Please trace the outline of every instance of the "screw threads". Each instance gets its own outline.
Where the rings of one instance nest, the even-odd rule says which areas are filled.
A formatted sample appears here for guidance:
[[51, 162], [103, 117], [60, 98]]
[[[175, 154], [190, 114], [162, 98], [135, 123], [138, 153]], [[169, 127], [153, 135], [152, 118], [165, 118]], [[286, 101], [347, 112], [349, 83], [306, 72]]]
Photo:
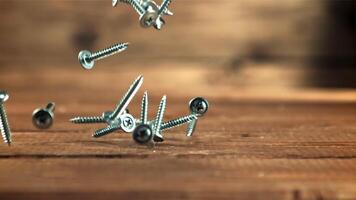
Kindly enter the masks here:
[[195, 130], [197, 123], [197, 119], [193, 120], [188, 124], [187, 132], [187, 136], [189, 137], [193, 136], [193, 134]]
[[135, 0], [121, 0], [122, 2], [130, 4], [132, 7], [133, 5], [133, 7], [140, 16], [144, 15], [146, 11], [145, 10], [142, 6], [139, 1]]
[[139, 89], [143, 82], [143, 77], [141, 74], [133, 83], [125, 94], [122, 98], [119, 103], [115, 109], [109, 117], [112, 120], [116, 118], [125, 111], [125, 110], [128, 105]]
[[148, 95], [146, 90], [143, 96], [141, 108], [141, 123], [143, 124], [147, 124], [148, 118]]
[[91, 61], [95, 60], [94, 61], [102, 59], [112, 55], [123, 51], [127, 49], [128, 45], [128, 43], [119, 43], [103, 50], [93, 53], [87, 58], [90, 62]]
[[82, 124], [86, 123], [90, 124], [91, 123], [106, 123], [105, 119], [102, 117], [76, 117], [70, 120], [73, 123], [78, 124]]
[[97, 137], [95, 138], [101, 137], [108, 134], [113, 132], [121, 128], [118, 126], [111, 126], [111, 125], [107, 127], [102, 129], [97, 130], [93, 135], [93, 137]]
[[165, 0], [161, 3], [163, 4], [161, 5], [158, 12], [158, 16], [160, 16], [165, 12], [167, 12], [169, 4], [171, 3], [171, 0]]
[[169, 121], [162, 124], [161, 127], [161, 131], [173, 128], [184, 124], [192, 121], [197, 119], [197, 116], [195, 114], [191, 114], [191, 115], [186, 116], [172, 120]]
[[11, 133], [7, 117], [5, 110], [5, 109], [2, 103], [0, 103], [0, 129], [4, 142], [8, 144], [10, 147], [11, 141]]
[[154, 123], [154, 135], [159, 135], [160, 133], [160, 129], [163, 118], [164, 112], [165, 112], [166, 104], [166, 96], [163, 96], [159, 106], [158, 109], [157, 115]]

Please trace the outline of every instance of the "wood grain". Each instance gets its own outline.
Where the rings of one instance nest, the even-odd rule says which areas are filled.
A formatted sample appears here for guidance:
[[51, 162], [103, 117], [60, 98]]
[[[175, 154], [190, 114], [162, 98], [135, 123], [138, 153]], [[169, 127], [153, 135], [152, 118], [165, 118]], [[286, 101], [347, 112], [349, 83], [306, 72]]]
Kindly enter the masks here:
[[[249, 90], [225, 80], [211, 80], [209, 74], [223, 73], [216, 69], [197, 66], [185, 68], [179, 65], [166, 70], [165, 65], [148, 68], [125, 66], [118, 68], [99, 64], [93, 71], [84, 71], [77, 65], [66, 68], [50, 68], [42, 67], [29, 70], [18, 70], [18, 68], [6, 68], [6, 73], [0, 73], [0, 85], [9, 90], [11, 96], [6, 105], [13, 133], [13, 146], [0, 145], [0, 199], [182, 199], [344, 199], [355, 199], [356, 157], [355, 91], [344, 92], [339, 90], [302, 90], [287, 90], [288, 98], [276, 95], [278, 91], [268, 90], [256, 95], [256, 90]], [[135, 144], [129, 134], [117, 133], [98, 139], [91, 138], [91, 133], [102, 125], [84, 126], [69, 124], [68, 119], [77, 115], [97, 115], [103, 111], [112, 109], [131, 81], [140, 73], [145, 75], [145, 83], [130, 106], [131, 112], [138, 117], [140, 97], [144, 90], [148, 89], [150, 96], [150, 116], [153, 116], [160, 98], [166, 92], [168, 96], [166, 120], [188, 113], [187, 104], [190, 98], [197, 95], [207, 97], [212, 105], [209, 113], [199, 121], [197, 131], [193, 138], [186, 138], [184, 134], [185, 127], [178, 128], [165, 133], [166, 141], [157, 145], [152, 149]], [[47, 101], [57, 102], [56, 118], [54, 126], [49, 131], [39, 131], [31, 125], [31, 111], [37, 107], [46, 105]]]

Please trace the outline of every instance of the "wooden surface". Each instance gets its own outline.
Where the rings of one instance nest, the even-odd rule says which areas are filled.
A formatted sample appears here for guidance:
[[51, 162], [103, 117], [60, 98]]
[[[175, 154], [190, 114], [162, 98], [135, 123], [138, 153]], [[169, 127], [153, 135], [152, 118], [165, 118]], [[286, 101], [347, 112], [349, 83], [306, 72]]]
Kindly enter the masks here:
[[[159, 66], [140, 67], [135, 65], [116, 67], [98, 65], [91, 71], [83, 71], [78, 64], [68, 68], [44, 68], [25, 71], [14, 68], [9, 68], [0, 74], [0, 86], [9, 90], [11, 96], [6, 106], [13, 133], [13, 144], [10, 148], [4, 144], [0, 145], [0, 199], [131, 199], [289, 199], [293, 200], [306, 199], [356, 199], [356, 112], [355, 91], [323, 90], [284, 91], [285, 96], [278, 96], [276, 91], [264, 92], [248, 92], [237, 85], [210, 80], [208, 75], [222, 73], [212, 68], [177, 66], [169, 70]], [[152, 149], [135, 144], [129, 135], [120, 132], [98, 139], [91, 138], [91, 133], [102, 125], [87, 126], [70, 124], [67, 119], [77, 115], [96, 115], [103, 111], [112, 109], [128, 85], [139, 74], [145, 75], [145, 82], [139, 93], [130, 106], [131, 112], [137, 117], [139, 112], [139, 101], [144, 90], [148, 90], [150, 95], [150, 117], [152, 117], [162, 94], [168, 95], [166, 120], [188, 113], [187, 104], [188, 100], [197, 95], [205, 96], [210, 100], [211, 108], [208, 114], [199, 121], [197, 131], [193, 138], [186, 138], [184, 134], [185, 126], [165, 133], [166, 141]], [[36, 107], [45, 105], [49, 100], [57, 102], [56, 118], [54, 126], [48, 131], [37, 131], [31, 124], [31, 113]]]
[[[356, 199], [356, 139], [355, 40], [354, 19], [354, 1], [302, 0], [174, 0], [170, 7], [175, 16], [165, 18], [167, 23], [163, 30], [143, 29], [139, 26], [137, 14], [127, 4], [112, 8], [110, 0], [0, 0], [0, 89], [6, 89], [11, 95], [6, 107], [13, 134], [13, 146], [0, 144], [0, 199], [215, 199], [226, 199], [349, 200]], [[187, 101], [196, 96], [207, 97], [211, 106], [207, 115], [198, 122], [197, 131], [193, 138], [184, 137], [185, 126], [165, 132], [166, 141], [152, 149], [135, 144], [130, 135], [119, 132], [96, 140], [90, 135], [102, 125], [76, 125], [69, 123], [69, 119], [78, 115], [97, 115], [114, 107], [133, 80], [142, 73], [145, 78], [143, 86], [129, 107], [134, 116], [138, 117], [140, 100], [144, 91], [149, 90], [151, 119], [154, 115], [160, 99], [165, 93], [168, 97], [165, 120], [188, 114]], [[128, 51], [98, 62], [92, 71], [84, 71], [76, 59], [81, 49], [98, 50], [118, 42], [131, 42]], [[54, 126], [47, 131], [36, 130], [31, 123], [31, 115], [34, 109], [46, 105], [51, 100], [57, 104]]]

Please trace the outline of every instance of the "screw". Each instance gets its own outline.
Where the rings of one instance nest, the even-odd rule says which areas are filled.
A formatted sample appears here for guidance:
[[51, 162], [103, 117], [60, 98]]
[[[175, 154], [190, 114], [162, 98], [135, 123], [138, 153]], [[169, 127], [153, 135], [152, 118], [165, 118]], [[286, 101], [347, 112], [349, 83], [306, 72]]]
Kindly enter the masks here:
[[142, 125], [137, 126], [134, 131], [133, 133], [133, 137], [134, 141], [135, 141], [140, 144], [146, 144], [152, 141], [153, 136], [153, 132], [151, 127], [149, 125], [145, 124], [140, 124]]
[[93, 135], [93, 137], [97, 137], [95, 138], [101, 137], [108, 134], [116, 131], [120, 129], [120, 126], [114, 125], [109, 125], [108, 127], [101, 129], [97, 130]]
[[54, 117], [55, 103], [50, 103], [45, 107], [47, 108], [39, 108], [33, 111], [32, 120], [34, 126], [40, 129], [46, 129], [52, 126]]
[[116, 120], [109, 121], [109, 126], [105, 128], [97, 130], [92, 136], [98, 138], [116, 131], [120, 129], [128, 133], [133, 132], [136, 126], [136, 124], [135, 120], [132, 115], [128, 114], [122, 114], [119, 119], [114, 119]]
[[162, 98], [162, 99], [158, 108], [158, 110], [156, 118], [153, 125], [154, 134], [154, 138], [153, 138], [155, 142], [163, 142], [164, 140], [162, 135], [161, 134], [160, 128], [163, 120], [163, 116], [165, 111], [166, 105], [166, 97], [165, 94]]
[[106, 49], [93, 53], [87, 50], [81, 50], [78, 56], [78, 59], [83, 68], [88, 70], [93, 68], [94, 64], [94, 61], [96, 61], [121, 52], [127, 49], [129, 44], [130, 43], [121, 43], [114, 45]]
[[128, 114], [125, 114], [120, 117], [121, 124], [121, 128], [123, 131], [128, 133], [133, 132], [136, 126], [136, 124], [135, 120], [132, 115]]
[[[189, 102], [189, 108], [191, 113], [197, 115], [197, 117], [201, 117], [208, 111], [209, 105], [208, 101], [201, 97], [196, 97]], [[193, 120], [188, 124], [187, 135], [188, 136], [190, 137], [194, 135], [193, 134], [195, 130], [197, 122], [197, 119], [196, 119], [194, 120]]]
[[197, 120], [197, 116], [196, 114], [193, 114], [186, 116], [172, 120], [169, 121], [162, 124], [161, 127], [161, 131], [162, 131], [176, 127], [192, 121], [195, 120]]
[[142, 75], [136, 78], [136, 79], [132, 84], [128, 90], [122, 98], [116, 107], [111, 115], [109, 116], [110, 120], [113, 120], [122, 114], [125, 110], [141, 86], [143, 82], [144, 79]]
[[140, 23], [142, 27], [147, 28], [153, 25], [155, 21], [157, 18], [158, 7], [153, 4], [151, 4], [146, 8], [145, 8], [142, 6], [140, 1], [136, 0], [113, 0], [113, 6], [117, 6], [116, 5], [118, 1], [129, 4], [134, 8], [139, 15], [140, 17]]
[[4, 101], [5, 102], [8, 100], [9, 96], [6, 91], [0, 91], [0, 129], [4, 142], [8, 144], [10, 147], [11, 143], [11, 132], [7, 117], [4, 105]]
[[148, 120], [148, 95], [147, 91], [145, 91], [143, 97], [141, 107], [141, 123], [143, 124], [147, 124]]
[[171, 3], [171, 0], [164, 0], [159, 8], [158, 14], [158, 18], [159, 17], [163, 14], [167, 13], [169, 4]]
[[103, 113], [102, 116], [85, 117], [77, 117], [70, 119], [70, 122], [77, 124], [82, 124], [99, 123], [108, 123], [109, 119], [109, 117], [112, 113], [111, 111], [107, 111]]

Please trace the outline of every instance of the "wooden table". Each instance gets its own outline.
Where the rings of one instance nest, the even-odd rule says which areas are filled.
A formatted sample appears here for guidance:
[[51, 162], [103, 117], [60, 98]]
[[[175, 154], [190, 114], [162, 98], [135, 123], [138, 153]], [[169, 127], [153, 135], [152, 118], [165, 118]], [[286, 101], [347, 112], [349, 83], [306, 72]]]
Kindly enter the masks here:
[[[286, 91], [278, 90], [265, 91], [242, 88], [231, 79], [217, 79], [216, 75], [223, 73], [220, 69], [197, 66], [178, 66], [167, 68], [165, 64], [148, 64], [144, 67], [133, 64], [123, 64], [119, 67], [99, 65], [91, 71], [83, 71], [78, 64], [68, 67], [35, 67], [22, 68], [10, 67], [1, 69], [0, 78], [1, 88], [7, 89], [11, 95], [6, 107], [13, 134], [13, 143], [11, 148], [4, 144], [0, 144], [0, 199], [189, 199], [346, 199], [356, 199], [356, 107], [354, 91], [324, 90], [315, 89]], [[187, 102], [194, 96], [205, 96], [210, 102], [211, 108], [206, 116], [200, 119], [194, 138], [187, 138], [184, 133], [185, 126], [165, 132], [166, 141], [156, 145], [154, 149], [135, 144], [130, 135], [119, 132], [97, 139], [91, 137], [92, 132], [104, 125], [73, 125], [67, 120], [77, 115], [96, 115], [115, 106], [129, 85], [140, 74], [144, 74], [145, 81], [139, 93], [130, 105], [130, 111], [137, 117], [139, 113], [140, 101], [144, 90], [149, 90], [150, 100], [150, 119], [154, 116], [160, 97], [164, 94], [169, 95], [165, 119], [171, 119], [188, 113]], [[31, 125], [31, 113], [37, 107], [44, 106], [49, 101], [57, 102], [54, 127], [46, 131], [38, 130]]]

